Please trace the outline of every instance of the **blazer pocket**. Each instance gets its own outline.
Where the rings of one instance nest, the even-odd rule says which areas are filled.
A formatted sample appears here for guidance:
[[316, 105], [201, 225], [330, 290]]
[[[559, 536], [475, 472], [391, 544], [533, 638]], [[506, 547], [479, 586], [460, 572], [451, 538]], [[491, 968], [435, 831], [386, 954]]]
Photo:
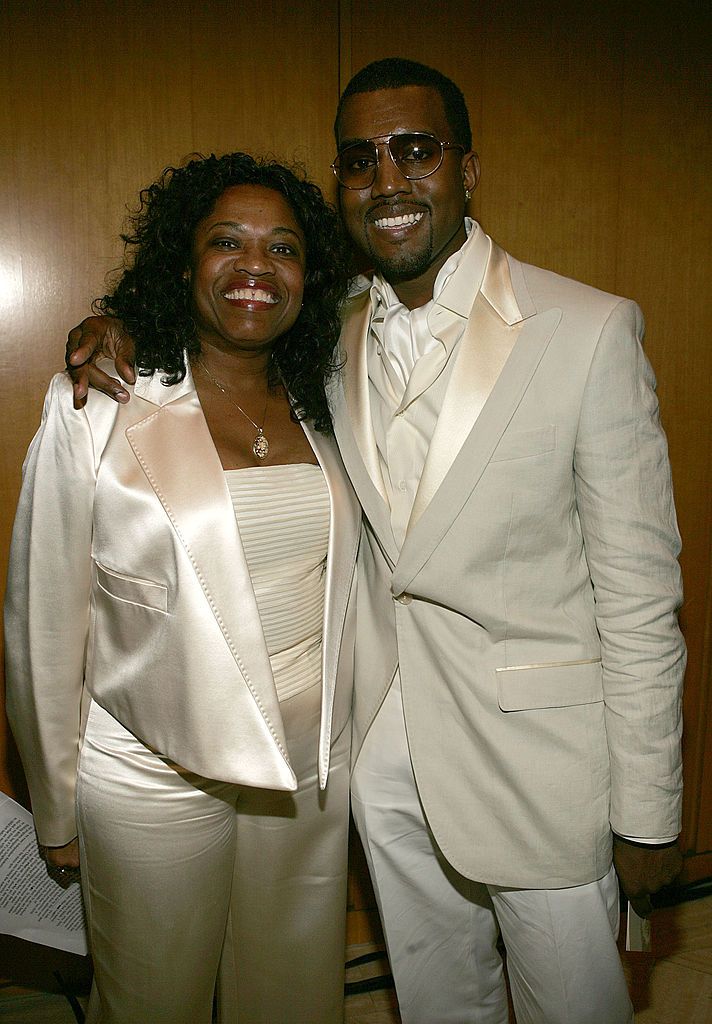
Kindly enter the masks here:
[[168, 588], [162, 584], [122, 574], [95, 562], [96, 580], [98, 587], [112, 597], [118, 600], [166, 613], [168, 609]]
[[560, 662], [535, 665], [515, 666], [496, 669], [499, 708], [506, 712], [575, 706], [603, 701], [602, 667], [600, 658], [578, 661]]
[[556, 428], [553, 424], [545, 427], [527, 431], [506, 432], [490, 458], [492, 462], [527, 458], [547, 453], [556, 449]]

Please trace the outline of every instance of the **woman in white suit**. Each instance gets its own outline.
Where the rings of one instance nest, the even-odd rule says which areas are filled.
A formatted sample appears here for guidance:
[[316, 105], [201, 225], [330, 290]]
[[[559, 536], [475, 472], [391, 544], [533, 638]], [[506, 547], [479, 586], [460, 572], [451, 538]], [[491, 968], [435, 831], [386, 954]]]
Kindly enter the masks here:
[[41, 426], [28, 452], [12, 545], [6, 612], [8, 710], [27, 774], [39, 842], [51, 874], [65, 885], [79, 864], [96, 977], [88, 1019], [103, 1024], [209, 1024], [216, 987], [220, 1021], [243, 1024], [334, 1024], [342, 1019], [353, 581], [360, 515], [331, 437], [326, 397], [345, 275], [336, 219], [316, 188], [282, 167], [232, 153], [170, 169], [140, 196], [121, 278], [98, 306], [121, 319], [136, 341], [139, 373], [129, 404], [119, 405], [99, 394], [75, 410], [69, 378], [60, 374], [50, 383]]

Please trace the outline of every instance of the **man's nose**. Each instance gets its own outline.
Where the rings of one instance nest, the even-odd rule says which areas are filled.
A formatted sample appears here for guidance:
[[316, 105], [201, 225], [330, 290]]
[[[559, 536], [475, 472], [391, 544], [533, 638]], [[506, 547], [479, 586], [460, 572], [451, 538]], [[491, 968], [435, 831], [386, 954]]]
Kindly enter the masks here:
[[380, 196], [390, 196], [402, 193], [408, 193], [412, 191], [411, 183], [397, 166], [391, 156], [390, 151], [386, 143], [380, 143], [378, 147], [378, 159], [375, 178], [372, 187], [371, 194], [373, 198]]

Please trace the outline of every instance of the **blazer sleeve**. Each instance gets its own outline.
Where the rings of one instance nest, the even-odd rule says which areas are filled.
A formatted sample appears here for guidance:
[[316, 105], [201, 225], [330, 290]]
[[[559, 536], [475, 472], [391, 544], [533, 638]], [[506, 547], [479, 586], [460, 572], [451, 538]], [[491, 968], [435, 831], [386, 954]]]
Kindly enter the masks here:
[[28, 781], [38, 838], [44, 845], [64, 845], [76, 835], [74, 796], [81, 727], [81, 709], [85, 658], [90, 612], [92, 518], [96, 474], [92, 438], [85, 412], [73, 409], [71, 384], [64, 374], [52, 379], [45, 401], [41, 425], [29, 448], [23, 468], [23, 480], [11, 543], [5, 611], [7, 710]]
[[585, 389], [575, 451], [575, 478], [577, 505], [594, 593], [597, 625], [601, 641], [606, 725], [611, 767], [611, 828], [617, 833], [632, 837], [651, 838], [675, 835], [680, 831], [682, 775], [680, 742], [682, 683], [685, 665], [685, 647], [676, 616], [682, 601], [681, 575], [677, 560], [680, 550], [666, 440], [659, 421], [654, 375], [640, 344], [643, 331], [642, 313], [634, 303], [624, 300], [615, 307], [601, 331]]

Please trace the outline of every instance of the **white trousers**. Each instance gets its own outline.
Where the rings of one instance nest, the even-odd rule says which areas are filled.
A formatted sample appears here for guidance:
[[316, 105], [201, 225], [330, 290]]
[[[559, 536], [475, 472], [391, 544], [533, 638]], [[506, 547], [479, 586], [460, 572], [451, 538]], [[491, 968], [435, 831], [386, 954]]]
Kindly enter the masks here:
[[141, 743], [97, 704], [92, 704], [80, 758], [77, 802], [84, 894], [96, 974], [87, 1024], [210, 1024], [214, 989], [218, 986], [219, 1020], [226, 1024], [339, 1024], [343, 1019], [343, 1001], [348, 810], [349, 728], [335, 744], [328, 790], [320, 793], [316, 774], [320, 686], [316, 686], [282, 705], [290, 757], [300, 783], [295, 794], [228, 785], [178, 770]]
[[618, 888], [614, 870], [597, 882], [565, 889], [525, 890], [498, 887], [466, 879], [448, 864], [431, 835], [420, 804], [409, 757], [400, 690], [394, 684], [368, 733], [352, 776], [352, 808], [374, 883], [403, 1024], [507, 1024], [509, 1019], [502, 961], [496, 946], [500, 932], [507, 952], [507, 970], [518, 1024], [631, 1024], [633, 1012], [615, 942], [619, 921]]

